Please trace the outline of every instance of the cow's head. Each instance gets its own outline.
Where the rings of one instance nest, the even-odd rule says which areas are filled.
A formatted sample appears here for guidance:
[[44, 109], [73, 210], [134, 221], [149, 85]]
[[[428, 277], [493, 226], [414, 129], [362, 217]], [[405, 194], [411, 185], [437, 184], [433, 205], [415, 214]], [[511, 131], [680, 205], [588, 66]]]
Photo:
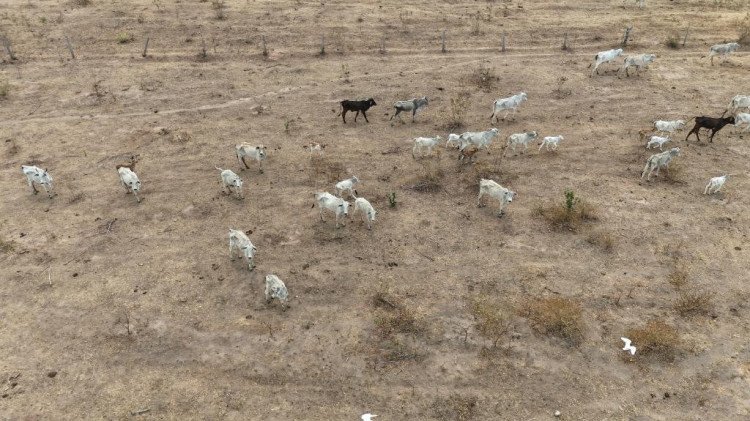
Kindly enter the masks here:
[[339, 204], [337, 213], [346, 216], [348, 216], [348, 212], [350, 204], [346, 201], [342, 200]]
[[255, 147], [257, 153], [260, 160], [261, 159], [262, 160], [266, 158], [266, 148], [264, 145], [260, 145]]
[[521, 92], [519, 95], [519, 96], [522, 102], [523, 101], [527, 100], [527, 94], [525, 92]]
[[509, 203], [512, 202], [516, 195], [516, 193], [512, 191], [508, 190], [509, 191], [506, 191], [504, 195], [505, 201]]
[[369, 98], [368, 100], [367, 98], [367, 105], [371, 107], [377, 105], [373, 98]]
[[679, 156], [680, 152], [680, 148], [679, 147], [675, 147], [670, 150], [669, 153], [672, 156]]
[[722, 119], [723, 120], [725, 124], [735, 124], [735, 118], [734, 116], [730, 116]]
[[141, 182], [138, 180], [134, 180], [136, 181], [132, 181], [129, 183], [132, 190], [136, 192], [140, 191], [141, 186]]
[[527, 135], [532, 139], [536, 139], [538, 137], [538, 133], [535, 131], [530, 131], [532, 132], [527, 132]]

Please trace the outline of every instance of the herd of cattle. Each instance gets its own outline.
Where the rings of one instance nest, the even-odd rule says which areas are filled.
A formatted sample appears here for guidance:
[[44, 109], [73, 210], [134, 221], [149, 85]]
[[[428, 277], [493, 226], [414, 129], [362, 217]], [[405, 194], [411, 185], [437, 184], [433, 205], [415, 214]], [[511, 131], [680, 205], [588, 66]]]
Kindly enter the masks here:
[[[335, 184], [336, 195], [326, 192], [315, 192], [313, 207], [317, 204], [322, 222], [325, 210], [335, 215], [335, 228], [340, 227], [340, 219], [348, 216], [350, 203], [344, 199], [344, 193], [354, 199], [354, 212], [360, 212], [370, 230], [375, 219], [377, 212], [367, 199], [358, 196], [356, 187], [360, 180], [355, 176]], [[750, 113], [738, 112], [744, 109], [750, 110], [750, 95], [738, 95], [733, 98], [722, 117], [695, 117], [695, 125], [685, 140], [693, 133], [700, 142], [699, 131], [702, 127], [712, 131], [708, 141], [713, 142], [714, 135], [726, 125], [748, 124], [744, 131], [750, 130]], [[485, 131], [449, 134], [445, 147], [459, 149], [459, 158], [471, 160], [478, 150], [488, 148], [500, 132], [496, 127]], [[505, 206], [512, 201], [516, 193], [490, 179], [480, 179], [477, 206], [483, 206], [483, 199], [486, 195], [500, 203], [499, 217], [503, 215]], [[686, 127], [684, 120], [666, 121], [655, 121], [652, 129], [640, 132], [641, 140], [649, 137], [646, 148], [661, 147], [671, 139], [657, 134], [671, 134]], [[237, 253], [246, 260], [250, 271], [255, 267], [254, 260], [256, 248], [244, 232], [230, 228], [229, 235], [230, 256], [233, 261]], [[132, 156], [128, 163], [116, 165], [121, 184], [128, 195], [132, 193], [140, 204], [141, 183], [135, 171], [138, 156]], [[21, 169], [33, 193], [38, 193], [35, 183], [43, 187], [50, 198], [54, 197], [52, 177], [47, 170], [31, 165], [23, 165]], [[267, 154], [265, 146], [243, 143], [235, 146], [235, 154], [242, 171], [249, 168], [245, 158], [257, 161], [261, 174]], [[657, 175], [661, 169], [667, 170], [672, 159], [680, 154], [680, 148], [676, 147], [649, 157], [640, 178], [649, 180], [653, 172]], [[515, 114], [522, 103], [527, 100], [527, 94], [522, 92], [510, 97], [494, 100], [490, 122], [497, 121], [500, 114], [504, 112], [503, 121], [511, 113]], [[286, 309], [289, 295], [285, 283], [274, 274], [268, 274], [265, 279], [265, 297], [267, 302], [277, 298]], [[238, 199], [243, 199], [242, 180], [233, 170], [217, 168], [223, 192], [227, 194], [234, 192]], [[355, 123], [360, 112], [368, 123], [366, 112], [372, 107], [377, 105], [373, 97], [362, 100], [345, 100], [340, 102], [341, 110], [340, 114], [344, 123], [347, 112], [355, 112]], [[427, 96], [395, 103], [392, 119], [404, 112], [412, 112], [412, 122], [419, 111], [428, 106]], [[529, 144], [538, 139], [538, 132], [531, 131], [508, 135], [506, 147], [515, 152], [517, 146], [523, 146], [525, 153]], [[415, 138], [412, 154], [416, 160], [418, 154], [429, 155], [442, 140], [441, 136]], [[625, 58], [622, 68], [628, 76], [629, 67], [635, 67], [637, 72], [655, 60], [655, 54], [643, 54]], [[599, 52], [594, 59], [592, 75], [597, 74], [601, 65], [614, 60], [622, 54], [622, 48]], [[715, 55], [724, 57], [738, 48], [737, 43], [713, 45], [709, 52], [712, 62]], [[563, 135], [545, 136], [541, 141], [539, 149], [556, 150], [563, 139]], [[721, 189], [729, 175], [711, 178], [703, 194], [713, 194]], [[322, 154], [325, 145], [311, 143], [305, 146], [310, 152]]]

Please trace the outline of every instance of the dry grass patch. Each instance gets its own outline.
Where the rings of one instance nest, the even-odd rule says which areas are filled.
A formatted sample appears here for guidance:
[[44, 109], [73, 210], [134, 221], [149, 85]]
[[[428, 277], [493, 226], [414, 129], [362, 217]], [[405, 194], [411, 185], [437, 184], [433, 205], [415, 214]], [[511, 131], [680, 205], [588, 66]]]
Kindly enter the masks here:
[[0, 99], [4, 99], [7, 98], [10, 91], [10, 85], [8, 81], [2, 80], [4, 81], [0, 81]]
[[0, 239], [0, 253], [5, 254], [11, 253], [15, 251], [15, 246], [13, 242], [11, 241], [7, 241], [3, 239]]
[[434, 193], [443, 189], [443, 182], [444, 172], [440, 165], [438, 156], [436, 160], [424, 160], [420, 161], [422, 168], [422, 174], [410, 183], [409, 187], [413, 190], [420, 192], [430, 193]]
[[376, 308], [374, 318], [376, 347], [374, 351], [377, 362], [386, 364], [409, 360], [422, 360], [426, 354], [417, 347], [417, 339], [427, 332], [427, 324], [423, 316], [413, 307], [403, 302], [403, 300], [393, 294], [386, 288], [381, 288], [373, 297], [371, 303]]
[[447, 131], [454, 131], [459, 130], [465, 127], [466, 121], [465, 119], [467, 111], [470, 105], [470, 92], [463, 91], [450, 99], [448, 114], [444, 119], [446, 122], [443, 128]]
[[135, 40], [134, 36], [131, 34], [124, 32], [118, 34], [116, 39], [119, 44], [124, 44], [129, 43]]
[[441, 420], [445, 420], [466, 421], [472, 419], [476, 414], [476, 410], [478, 399], [476, 396], [470, 395], [453, 394], [447, 397], [440, 397], [436, 398], [432, 406], [436, 419]]
[[596, 212], [594, 207], [577, 197], [572, 190], [565, 190], [565, 202], [561, 204], [555, 204], [541, 205], [535, 209], [535, 214], [546, 220], [553, 229], [564, 231], [576, 232], [583, 223], [597, 220]]
[[529, 300], [520, 310], [520, 315], [527, 318], [531, 323], [531, 327], [539, 333], [558, 337], [563, 339], [571, 345], [576, 346], [580, 344], [584, 337], [584, 324], [582, 316], [582, 309], [580, 304], [570, 299], [557, 297]]
[[684, 269], [678, 268], [674, 268], [667, 276], [668, 281], [675, 289], [679, 290], [687, 284], [688, 280], [688, 273]]
[[334, 183], [344, 179], [346, 174], [345, 166], [341, 162], [332, 160], [324, 156], [312, 156], [310, 162], [314, 176], [318, 178], [324, 177], [328, 183]]
[[713, 294], [703, 291], [681, 291], [674, 305], [675, 310], [681, 317], [688, 317], [709, 314], [713, 308], [712, 297], [713, 299]]
[[587, 236], [586, 241], [590, 244], [596, 246], [600, 248], [605, 252], [609, 253], [613, 251], [615, 243], [614, 239], [610, 233], [603, 231], [598, 231], [592, 233]]
[[487, 93], [492, 92], [495, 87], [496, 83], [500, 79], [495, 74], [494, 68], [485, 67], [482, 63], [478, 68], [471, 73], [470, 73], [468, 78], [469, 82], [476, 86], [482, 91]]
[[644, 327], [631, 329], [626, 332], [625, 336], [632, 340], [634, 346], [636, 346], [638, 355], [662, 361], [670, 362], [675, 359], [681, 341], [680, 336], [676, 328], [659, 319], [655, 319], [648, 322]]
[[483, 336], [492, 341], [494, 349], [497, 347], [497, 343], [508, 333], [510, 324], [507, 318], [503, 313], [502, 307], [498, 304], [485, 299], [478, 299], [476, 298], [469, 301], [469, 310], [475, 321], [475, 329]]

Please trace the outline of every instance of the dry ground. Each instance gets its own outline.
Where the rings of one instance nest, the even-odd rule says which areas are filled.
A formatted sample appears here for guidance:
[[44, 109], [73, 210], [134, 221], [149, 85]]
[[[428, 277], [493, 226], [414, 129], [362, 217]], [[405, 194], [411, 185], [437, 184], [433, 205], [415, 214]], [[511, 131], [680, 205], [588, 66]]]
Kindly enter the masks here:
[[[683, 150], [671, 177], [641, 183], [639, 175], [648, 153], [636, 133], [654, 120], [721, 114], [732, 95], [748, 93], [749, 54], [741, 52], [713, 68], [701, 57], [713, 43], [738, 39], [747, 1], [647, 0], [645, 9], [615, 1], [227, 1], [222, 20], [212, 3], [198, 0], [86, 1], [17, 0], [0, 3], [0, 31], [8, 36], [19, 60], [0, 64], [0, 83], [8, 88], [0, 103], [0, 264], [3, 270], [0, 285], [0, 419], [177, 419], [356, 420], [364, 411], [379, 414], [381, 420], [482, 419], [551, 419], [558, 409], [564, 419], [742, 419], [750, 416], [750, 369], [748, 283], [748, 136], [729, 126], [710, 144], [675, 140]], [[452, 151], [443, 150], [439, 158], [412, 160], [409, 139], [447, 133], [451, 99], [466, 91], [469, 101], [463, 130], [487, 130], [492, 100], [523, 90], [530, 97], [514, 120], [498, 123], [502, 137], [525, 129], [566, 136], [559, 152], [500, 157], [502, 139], [473, 166], [459, 166]], [[363, 179], [358, 189], [380, 212], [372, 233], [355, 218], [337, 232], [310, 207], [315, 190], [333, 190], [332, 180], [352, 173]], [[638, 77], [618, 78], [613, 71], [590, 79], [586, 67], [596, 52], [616, 46], [625, 26], [634, 25], [633, 40], [626, 52], [656, 52], [658, 61]], [[579, 343], [535, 330], [525, 309], [542, 298], [565, 298], [581, 305], [582, 332]], [[238, 170], [232, 146], [240, 141], [265, 143], [271, 150], [265, 173], [243, 171], [247, 198], [241, 202], [220, 194], [216, 166]], [[626, 358], [619, 337], [655, 318], [677, 329], [680, 341], [667, 359], [645, 352]], [[598, 219], [573, 232], [553, 231], [535, 211], [549, 202], [562, 202], [566, 187], [596, 207]], [[495, 207], [476, 208], [477, 179], [487, 174], [519, 193], [503, 219], [495, 217]], [[226, 233], [230, 227], [248, 230], [259, 251], [254, 273], [228, 258]], [[50, 169], [59, 193], [53, 200], [29, 192], [18, 166], [32, 162]], [[140, 205], [120, 187], [113, 165], [138, 152], [144, 200]], [[500, 309], [507, 325], [493, 338], [480, 334], [469, 304], [484, 297]], [[413, 123], [389, 125], [392, 101], [427, 94], [431, 106]], [[341, 98], [375, 97], [369, 121], [345, 124], [334, 114]], [[291, 308], [285, 312], [263, 301], [263, 276], [276, 272], [291, 289]], [[710, 291], [710, 303], [683, 317], [674, 309], [681, 291]], [[716, 197], [701, 195], [710, 176], [736, 174]], [[300, 145], [313, 141], [329, 144], [324, 162], [312, 162]], [[498, 78], [486, 93], [470, 80], [481, 64]], [[664, 40], [691, 28], [685, 49], [666, 49]], [[427, 174], [437, 183], [436, 192], [419, 192], [411, 187]], [[448, 29], [448, 53], [440, 54], [440, 30]], [[321, 35], [326, 35], [326, 56], [316, 56]], [[497, 51], [502, 32], [507, 33], [507, 53]], [[267, 36], [269, 57], [261, 56], [261, 35]], [[566, 31], [573, 51], [559, 50]], [[398, 205], [390, 209], [386, 196], [395, 191]], [[147, 35], [151, 40], [147, 58], [140, 55]], [[68, 36], [77, 59], [64, 47]], [[384, 35], [386, 54], [377, 52]]]

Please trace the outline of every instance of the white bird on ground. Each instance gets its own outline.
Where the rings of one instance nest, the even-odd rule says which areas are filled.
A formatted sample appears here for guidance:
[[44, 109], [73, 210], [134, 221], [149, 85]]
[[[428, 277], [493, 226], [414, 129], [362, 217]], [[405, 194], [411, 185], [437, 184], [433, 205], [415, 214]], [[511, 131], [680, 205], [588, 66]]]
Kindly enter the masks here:
[[361, 416], [362, 421], [372, 421], [372, 418], [377, 417], [377, 415], [368, 413], [366, 413], [362, 415]]
[[621, 337], [621, 339], [624, 343], [623, 351], [628, 351], [632, 354], [630, 355], [635, 355], [636, 351], [636, 347], [631, 345], [632, 341], [630, 339], [623, 337]]

